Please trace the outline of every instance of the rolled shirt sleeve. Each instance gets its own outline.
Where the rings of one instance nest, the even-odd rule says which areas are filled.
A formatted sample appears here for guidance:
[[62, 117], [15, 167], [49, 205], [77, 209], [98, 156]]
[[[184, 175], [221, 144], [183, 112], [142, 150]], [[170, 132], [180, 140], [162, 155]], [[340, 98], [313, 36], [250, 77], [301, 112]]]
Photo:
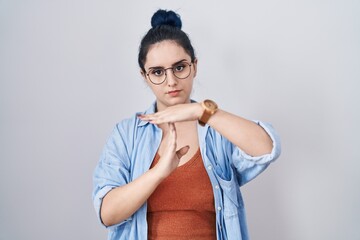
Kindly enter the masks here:
[[[121, 133], [121, 126], [117, 125], [114, 129], [104, 148], [94, 172], [93, 177], [93, 195], [92, 193], [93, 202], [99, 221], [106, 227], [115, 227], [113, 226], [105, 226], [101, 218], [101, 207], [103, 199], [109, 191], [110, 191], [114, 188], [127, 184], [130, 180], [129, 165], [130, 160], [129, 159], [126, 147], [123, 141], [126, 141]], [[120, 223], [115, 226], [122, 224]]]
[[273, 143], [273, 147], [271, 152], [269, 154], [265, 154], [260, 156], [251, 156], [243, 151], [237, 146], [233, 145], [232, 155], [231, 160], [232, 158], [232, 163], [234, 167], [238, 173], [238, 178], [240, 186], [241, 186], [253, 179], [268, 167], [269, 164], [274, 161], [280, 156], [281, 150], [281, 145], [279, 136], [272, 126], [271, 124], [258, 121], [253, 121], [264, 129], [270, 137]]

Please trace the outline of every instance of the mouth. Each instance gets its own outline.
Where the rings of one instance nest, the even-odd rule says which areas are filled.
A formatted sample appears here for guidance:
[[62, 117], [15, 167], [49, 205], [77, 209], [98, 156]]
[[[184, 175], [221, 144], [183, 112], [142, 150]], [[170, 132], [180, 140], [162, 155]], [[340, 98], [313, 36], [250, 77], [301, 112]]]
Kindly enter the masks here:
[[173, 91], [168, 91], [167, 94], [173, 97], [178, 96], [178, 94], [179, 94], [181, 90], [171, 90]]

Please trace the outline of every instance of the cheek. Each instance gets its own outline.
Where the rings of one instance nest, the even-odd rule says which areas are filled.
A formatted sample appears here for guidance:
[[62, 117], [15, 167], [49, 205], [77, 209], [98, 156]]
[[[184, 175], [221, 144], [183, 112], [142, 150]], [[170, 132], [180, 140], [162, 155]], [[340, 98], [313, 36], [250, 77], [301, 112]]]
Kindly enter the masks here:
[[191, 87], [192, 87], [195, 79], [195, 76], [190, 76], [192, 77], [188, 79], [188, 86]]
[[148, 85], [152, 91], [154, 95], [159, 96], [161, 93], [160, 89], [154, 85], [150, 83], [148, 83]]

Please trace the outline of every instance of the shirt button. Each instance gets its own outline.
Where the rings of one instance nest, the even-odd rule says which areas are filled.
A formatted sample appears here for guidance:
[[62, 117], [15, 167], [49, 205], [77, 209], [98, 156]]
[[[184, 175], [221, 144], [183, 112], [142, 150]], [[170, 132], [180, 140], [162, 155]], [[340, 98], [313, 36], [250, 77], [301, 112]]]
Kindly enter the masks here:
[[216, 208], [220, 211], [221, 211], [221, 207]]
[[212, 166], [210, 164], [208, 167], [208, 170], [212, 170]]
[[215, 189], [219, 189], [219, 185], [217, 185], [216, 184]]

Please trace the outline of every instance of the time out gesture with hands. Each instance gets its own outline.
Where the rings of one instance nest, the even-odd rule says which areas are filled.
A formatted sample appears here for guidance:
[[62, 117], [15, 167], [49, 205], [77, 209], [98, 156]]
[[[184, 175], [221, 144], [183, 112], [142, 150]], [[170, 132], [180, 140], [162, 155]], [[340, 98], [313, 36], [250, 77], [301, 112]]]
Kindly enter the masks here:
[[[272, 141], [263, 128], [251, 121], [218, 108], [217, 104], [211, 100], [205, 100], [200, 103], [191, 103], [179, 104], [167, 107], [166, 109], [157, 112], [153, 114], [143, 115], [137, 115], [141, 120], [150, 122], [150, 123], [159, 125], [166, 123], [172, 123], [190, 121], [198, 121], [200, 125], [204, 126], [205, 124], [209, 125], [233, 143], [250, 155], [255, 156], [265, 154], [270, 152], [272, 148]], [[238, 131], [233, 131], [233, 129], [238, 129]]]
[[[152, 124], [156, 124], [162, 129], [163, 135], [159, 151], [161, 157], [155, 168], [158, 173], [161, 177], [167, 176], [179, 166], [181, 158], [189, 152], [190, 156], [196, 148], [198, 144], [193, 141], [198, 138], [194, 135], [191, 139], [192, 134], [196, 133], [196, 127], [197, 121], [204, 110], [199, 103], [184, 103], [170, 106], [161, 111], [159, 111], [153, 114], [141, 115], [137, 117], [143, 121], [147, 121]], [[182, 162], [186, 161], [187, 158], [183, 158]], [[189, 151], [190, 147], [192, 151]]]
[[168, 125], [168, 130], [164, 136], [165, 150], [159, 162], [155, 167], [158, 171], [160, 177], [165, 178], [179, 166], [180, 160], [188, 151], [190, 147], [189, 145], [184, 146], [179, 149], [177, 149], [177, 135], [175, 125], [174, 123], [167, 123]]

